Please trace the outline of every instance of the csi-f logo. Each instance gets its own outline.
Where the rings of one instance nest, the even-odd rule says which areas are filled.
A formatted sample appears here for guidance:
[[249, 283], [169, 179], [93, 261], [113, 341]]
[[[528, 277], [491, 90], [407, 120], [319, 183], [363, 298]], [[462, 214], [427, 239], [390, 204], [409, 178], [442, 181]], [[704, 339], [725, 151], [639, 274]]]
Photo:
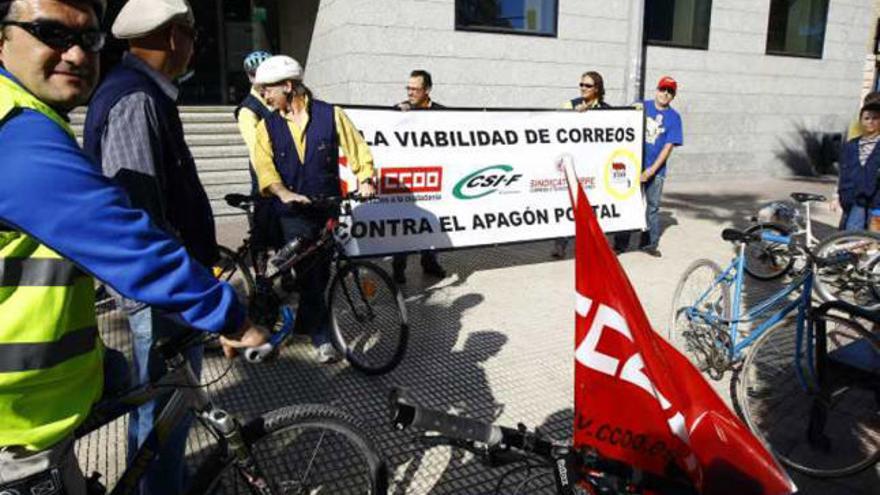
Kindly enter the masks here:
[[426, 193], [440, 192], [442, 188], [442, 176], [443, 168], [438, 166], [422, 167], [386, 168], [380, 169], [380, 194], [389, 194]]
[[522, 178], [522, 174], [513, 174], [514, 168], [509, 165], [493, 165], [471, 173], [459, 181], [453, 190], [453, 195], [459, 199], [467, 200], [480, 198], [489, 195], [502, 189], [507, 188], [517, 182]]

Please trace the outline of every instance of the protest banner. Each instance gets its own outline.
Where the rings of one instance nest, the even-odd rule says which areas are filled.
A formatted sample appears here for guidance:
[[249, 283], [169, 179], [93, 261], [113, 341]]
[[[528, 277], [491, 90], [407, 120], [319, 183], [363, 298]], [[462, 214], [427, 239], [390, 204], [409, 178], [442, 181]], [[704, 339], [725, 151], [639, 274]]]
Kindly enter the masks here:
[[[443, 249], [539, 240], [574, 235], [574, 217], [566, 187], [565, 176], [554, 161], [562, 152], [575, 156], [579, 176], [605, 232], [645, 228], [640, 183], [643, 131], [642, 111], [631, 109], [599, 110], [581, 113], [568, 111], [490, 111], [456, 110], [425, 112], [367, 108], [348, 108], [346, 112], [369, 144], [377, 170], [379, 200], [356, 207], [349, 226], [351, 239], [346, 248], [352, 257], [429, 249]], [[344, 168], [343, 177], [353, 182], [353, 178]]]

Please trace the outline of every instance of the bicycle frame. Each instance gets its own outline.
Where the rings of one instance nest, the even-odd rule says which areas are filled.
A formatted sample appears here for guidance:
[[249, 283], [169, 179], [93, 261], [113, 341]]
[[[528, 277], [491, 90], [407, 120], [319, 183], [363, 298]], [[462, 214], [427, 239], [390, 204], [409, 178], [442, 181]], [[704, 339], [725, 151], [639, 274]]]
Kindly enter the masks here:
[[139, 448], [110, 493], [114, 495], [136, 494], [139, 482], [145, 475], [153, 460], [165, 446], [172, 431], [185, 417], [189, 411], [195, 412], [198, 418], [214, 432], [222, 447], [227, 448], [236, 460], [238, 467], [251, 476], [244, 477], [253, 485], [256, 493], [268, 493], [268, 484], [260, 490], [258, 486], [264, 479], [259, 469], [254, 463], [246, 445], [241, 440], [241, 429], [239, 423], [225, 411], [214, 406], [189, 364], [182, 355], [178, 353], [165, 359], [169, 371], [156, 381], [135, 388], [118, 397], [103, 400], [94, 406], [88, 418], [74, 433], [78, 439], [123, 416], [150, 401], [171, 395], [166, 405], [162, 410], [149, 435]]
[[[797, 308], [796, 337], [797, 341], [795, 359], [800, 362], [805, 352], [808, 360], [808, 369], [813, 370], [812, 327], [806, 316], [811, 306], [811, 298], [814, 272], [810, 267], [798, 278], [762, 301], [742, 314], [740, 310], [742, 299], [746, 243], [739, 243], [737, 255], [726, 268], [702, 294], [694, 304], [686, 309], [689, 320], [701, 319], [713, 327], [720, 326], [726, 327], [730, 345], [727, 350], [730, 363], [741, 360], [746, 348], [772, 327], [778, 323]], [[723, 284], [726, 291], [733, 285], [732, 315], [728, 319], [714, 312], [705, 312], [700, 309], [714, 289]], [[740, 323], [757, 320], [772, 308], [798, 290], [802, 291], [797, 298], [763, 319], [759, 325], [744, 336], [740, 336], [739, 327]], [[791, 238], [764, 233], [761, 239], [788, 244]], [[807, 382], [800, 368], [796, 367], [802, 385], [806, 386]], [[807, 338], [806, 349], [801, 349], [805, 330]], [[716, 345], [722, 344], [716, 341]]]

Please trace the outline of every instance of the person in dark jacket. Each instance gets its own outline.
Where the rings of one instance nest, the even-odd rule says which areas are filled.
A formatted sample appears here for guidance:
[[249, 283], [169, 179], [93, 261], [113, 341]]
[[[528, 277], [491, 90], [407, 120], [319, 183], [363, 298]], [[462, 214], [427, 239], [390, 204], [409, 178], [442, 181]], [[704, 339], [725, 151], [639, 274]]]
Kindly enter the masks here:
[[880, 169], [880, 152], [877, 148], [877, 144], [880, 139], [880, 103], [875, 102], [864, 105], [860, 112], [859, 118], [862, 135], [847, 142], [844, 146], [840, 167], [838, 190], [839, 199], [843, 212], [840, 227], [845, 230], [862, 230], [866, 228], [873, 209], [880, 209], [880, 196], [878, 192], [877, 176]]
[[[112, 69], [97, 89], [90, 103], [84, 128], [84, 149], [101, 167], [104, 173], [124, 188], [135, 206], [147, 212], [154, 224], [180, 240], [190, 254], [205, 268], [212, 267], [218, 256], [213, 215], [208, 198], [197, 174], [195, 164], [186, 142], [176, 102], [179, 90], [174, 81], [187, 72], [195, 41], [195, 19], [187, 0], [130, 0], [120, 12], [112, 27], [114, 37], [128, 41], [130, 48], [119, 65]], [[159, 376], [164, 368], [162, 357], [151, 350], [158, 338], [181, 331], [181, 325], [169, 319], [159, 310], [133, 300], [122, 300], [132, 332], [133, 361], [132, 382], [141, 384]], [[141, 486], [141, 493], [180, 493], [184, 484], [184, 452], [189, 420], [172, 432], [168, 445], [151, 468]], [[129, 419], [128, 454], [130, 460], [152, 430], [152, 426], [164, 404], [155, 400], [133, 411]], [[187, 350], [187, 357], [198, 377], [201, 369], [202, 350], [199, 345]]]
[[[441, 109], [445, 107], [431, 99], [430, 94], [433, 85], [431, 74], [424, 70], [412, 70], [406, 89], [407, 93], [407, 100], [397, 104], [397, 108], [403, 111]], [[441, 279], [446, 277], [446, 272], [439, 263], [436, 253], [430, 250], [422, 250], [421, 255], [421, 265], [424, 273]], [[406, 284], [406, 278], [407, 254], [394, 254], [392, 264], [394, 281], [399, 284]]]

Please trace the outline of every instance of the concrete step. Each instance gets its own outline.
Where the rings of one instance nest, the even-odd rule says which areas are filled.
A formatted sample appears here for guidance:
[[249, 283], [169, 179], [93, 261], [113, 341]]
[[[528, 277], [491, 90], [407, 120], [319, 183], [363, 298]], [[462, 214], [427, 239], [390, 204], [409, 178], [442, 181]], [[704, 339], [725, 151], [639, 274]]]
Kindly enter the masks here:
[[243, 157], [246, 161], [248, 157], [248, 152], [246, 147], [243, 143], [239, 145], [223, 145], [201, 146], [191, 147], [192, 156], [198, 160], [202, 158], [224, 158]]
[[231, 171], [242, 170], [246, 172], [249, 166], [249, 161], [247, 156], [239, 156], [237, 157], [204, 157], [196, 159], [198, 170], [202, 172]]
[[204, 186], [238, 185], [250, 182], [250, 176], [248, 170], [216, 171], [209, 172], [201, 169], [199, 175], [201, 181]]
[[244, 146], [245, 144], [239, 133], [217, 133], [215, 134], [185, 134], [185, 138], [188, 144], [192, 148], [203, 146], [226, 145], [237, 145]]
[[200, 122], [191, 122], [185, 119], [183, 120], [184, 130], [186, 135], [199, 134], [217, 134], [221, 133], [239, 135], [237, 123], [233, 122], [204, 123]]

